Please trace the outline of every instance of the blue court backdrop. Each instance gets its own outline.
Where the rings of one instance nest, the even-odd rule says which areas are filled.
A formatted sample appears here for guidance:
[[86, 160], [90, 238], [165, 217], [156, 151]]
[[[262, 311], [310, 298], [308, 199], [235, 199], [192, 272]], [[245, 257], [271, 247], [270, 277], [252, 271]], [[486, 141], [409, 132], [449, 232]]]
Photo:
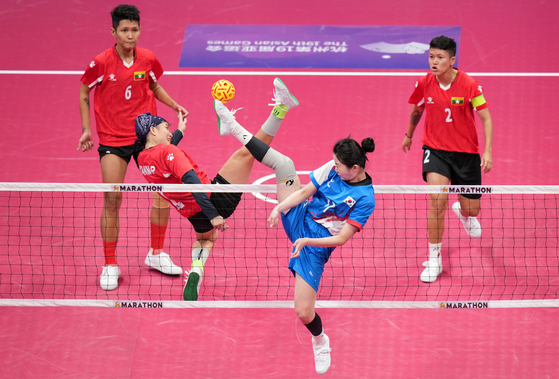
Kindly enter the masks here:
[[[186, 26], [179, 67], [242, 68], [285, 68], [328, 69], [427, 69], [429, 43], [434, 37], [442, 35], [453, 38], [460, 47], [461, 27], [457, 26], [331, 26], [309, 25], [200, 25], [192, 24]], [[458, 67], [458, 50], [456, 55]]]

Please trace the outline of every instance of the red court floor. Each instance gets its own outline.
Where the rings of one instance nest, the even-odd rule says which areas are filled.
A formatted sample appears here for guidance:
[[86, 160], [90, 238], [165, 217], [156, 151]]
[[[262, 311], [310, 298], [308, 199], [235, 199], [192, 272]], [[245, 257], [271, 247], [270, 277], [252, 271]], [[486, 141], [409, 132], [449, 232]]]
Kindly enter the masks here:
[[[194, 71], [188, 75], [164, 75], [159, 83], [189, 111], [189, 138], [180, 143], [209, 174], [214, 174], [238, 145], [234, 140], [218, 139], [209, 90], [214, 80], [226, 77], [236, 84], [237, 94], [231, 106], [245, 108], [237, 113], [237, 121], [255, 132], [270, 112], [271, 84], [278, 71], [207, 74], [178, 66], [185, 26], [189, 24], [394, 25], [460, 25], [460, 68], [474, 76], [484, 87], [494, 124], [493, 170], [482, 178], [486, 185], [559, 185], [558, 124], [553, 105], [554, 91], [559, 85], [557, 44], [559, 3], [549, 0], [534, 2], [500, 0], [478, 4], [452, 2], [440, 3], [407, 0], [382, 3], [366, 1], [248, 1], [228, 2], [209, 0], [148, 2], [143, 0], [134, 2], [142, 12], [142, 32], [139, 45], [155, 51], [167, 72]], [[147, 378], [307, 378], [315, 375], [309, 334], [297, 319], [292, 309], [129, 309], [82, 307], [0, 307], [0, 378]], [[75, 150], [81, 133], [78, 106], [79, 74], [94, 56], [115, 43], [110, 33], [110, 10], [119, 3], [103, 0], [95, 3], [43, 1], [37, 2], [6, 0], [0, 6], [0, 40], [4, 49], [0, 63], [0, 109], [3, 137], [0, 143], [0, 182], [100, 183], [101, 179], [97, 152], [82, 153]], [[331, 308], [319, 310], [332, 345], [332, 366], [326, 375], [335, 378], [559, 378], [557, 308], [463, 309], [373, 309]], [[340, 75], [317, 75], [316, 70], [281, 70], [281, 76], [302, 104], [288, 116], [273, 146], [293, 158], [298, 170], [312, 170], [328, 160], [332, 142], [351, 133], [354, 138], [374, 137], [377, 146], [368, 169], [376, 185], [421, 185], [421, 146], [417, 137], [410, 153], [403, 154], [400, 147], [412, 107], [406, 103], [418, 76], [346, 76], [343, 71], [327, 70]], [[445, 271], [438, 285], [453, 295], [453, 278], [463, 269], [461, 258], [501, 265], [504, 272], [516, 251], [501, 245], [502, 257], [487, 257], [489, 238], [464, 247], [459, 240], [449, 251], [448, 263], [455, 271]], [[419, 251], [408, 261], [410, 288], [419, 288], [420, 300], [431, 300], [439, 296], [411, 279], [424, 253]], [[548, 293], [557, 295], [557, 260], [549, 261]], [[181, 287], [183, 278], [163, 278], [151, 272], [142, 277], [157, 281], [176, 281], [166, 287]], [[131, 166], [125, 179], [129, 183], [143, 183], [140, 173]], [[269, 174], [269, 170], [256, 164], [250, 182]], [[475, 297], [479, 295], [473, 275], [471, 282], [463, 283]], [[538, 293], [528, 279], [518, 291]], [[134, 261], [138, 271], [142, 252], [121, 259]], [[0, 288], [18, 285], [1, 274]], [[100, 257], [85, 265], [95, 274]], [[332, 272], [340, 271], [341, 259], [332, 259]], [[160, 105], [161, 116], [172, 119], [171, 111]], [[500, 289], [494, 285], [488, 296], [498, 296]], [[31, 74], [15, 70], [46, 71]], [[35, 259], [45, 258], [33, 251]], [[1, 259], [9, 260], [9, 250]], [[288, 285], [288, 275], [280, 270]]]

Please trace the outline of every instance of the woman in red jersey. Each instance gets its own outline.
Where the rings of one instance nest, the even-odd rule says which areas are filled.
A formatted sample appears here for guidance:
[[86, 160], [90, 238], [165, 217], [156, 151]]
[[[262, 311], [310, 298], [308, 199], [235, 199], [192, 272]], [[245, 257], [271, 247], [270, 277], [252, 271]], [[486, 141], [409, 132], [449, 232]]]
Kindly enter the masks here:
[[[97, 133], [99, 137], [99, 152], [103, 183], [123, 183], [128, 164], [135, 151], [135, 119], [138, 114], [146, 112], [157, 113], [155, 98], [178, 113], [188, 114], [185, 109], [174, 101], [157, 81], [163, 73], [163, 68], [151, 50], [136, 47], [140, 33], [140, 17], [138, 9], [131, 5], [119, 5], [111, 11], [112, 23], [111, 33], [116, 39], [116, 45], [96, 56], [87, 68], [81, 79], [79, 106], [82, 123], [82, 134], [78, 144], [78, 150], [85, 152], [93, 148], [90, 117], [90, 93], [95, 87], [95, 96], [94, 107]], [[100, 279], [100, 287], [105, 290], [117, 289], [120, 272], [116, 259], [116, 248], [119, 232], [119, 211], [122, 201], [122, 192], [105, 192], [104, 197], [104, 206], [100, 221], [105, 261]], [[152, 246], [145, 263], [167, 274], [182, 274], [182, 269], [171, 262], [170, 258], [153, 244], [158, 241], [157, 236], [164, 236], [169, 212], [168, 203], [155, 196], [151, 216]]]
[[[413, 134], [424, 112], [426, 116], [422, 141], [424, 145], [423, 166], [423, 178], [430, 185], [481, 185], [481, 172], [487, 173], [492, 169], [493, 161], [492, 156], [493, 122], [481, 87], [477, 81], [453, 66], [456, 59], [456, 44], [454, 40], [444, 36], [434, 38], [430, 43], [429, 60], [431, 72], [419, 79], [409, 101], [413, 106], [409, 126], [401, 146], [404, 152], [411, 148]], [[441, 248], [445, 214], [448, 204], [448, 194], [430, 194], [428, 222], [429, 250], [428, 261], [422, 263], [425, 267], [419, 279], [424, 282], [434, 282], [442, 271]], [[481, 226], [476, 217], [480, 210], [480, 194], [461, 194], [458, 201], [453, 204], [452, 209], [461, 221], [467, 233], [473, 238], [481, 238]], [[485, 140], [485, 149], [480, 159], [474, 112], [476, 111], [483, 125]]]

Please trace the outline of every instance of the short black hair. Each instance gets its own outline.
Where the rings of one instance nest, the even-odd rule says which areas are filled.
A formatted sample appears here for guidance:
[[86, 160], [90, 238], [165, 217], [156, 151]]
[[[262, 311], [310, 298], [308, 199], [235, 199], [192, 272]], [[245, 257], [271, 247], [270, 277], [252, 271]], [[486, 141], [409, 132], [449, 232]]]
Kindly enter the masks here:
[[112, 24], [115, 31], [119, 25], [121, 20], [127, 20], [134, 21], [138, 22], [138, 27], [140, 24], [140, 12], [134, 5], [121, 4], [114, 8], [111, 12]]
[[430, 43], [430, 48], [433, 48], [447, 51], [449, 54], [450, 58], [454, 57], [456, 54], [456, 50], [457, 46], [455, 41], [451, 38], [442, 35], [432, 39]]

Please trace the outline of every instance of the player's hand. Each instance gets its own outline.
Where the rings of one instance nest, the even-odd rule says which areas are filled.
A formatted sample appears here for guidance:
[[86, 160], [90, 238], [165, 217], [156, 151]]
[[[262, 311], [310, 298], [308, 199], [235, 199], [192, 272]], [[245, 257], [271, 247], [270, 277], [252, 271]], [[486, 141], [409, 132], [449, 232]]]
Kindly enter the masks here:
[[403, 141], [402, 144], [402, 150], [406, 153], [411, 149], [412, 141], [412, 139], [406, 136], [405, 136]]
[[179, 110], [178, 117], [178, 121], [179, 121], [177, 129], [181, 131], [183, 135], [185, 134], [187, 119], [188, 112], [186, 114]]
[[278, 225], [279, 219], [279, 212], [277, 209], [277, 205], [272, 211], [268, 219], [268, 224], [269, 222], [270, 227], [274, 227]]
[[180, 105], [176, 103], [175, 104], [173, 108], [173, 109], [178, 116], [179, 112], [183, 114], [184, 117], [188, 116], [189, 112], [183, 107]]
[[307, 246], [311, 239], [307, 238], [300, 238], [295, 241], [292, 246], [294, 249], [290, 256], [290, 258], [294, 258], [299, 256], [300, 254], [301, 249], [305, 246]]
[[83, 152], [89, 151], [93, 148], [94, 144], [92, 141], [91, 132], [89, 131], [84, 131], [79, 141], [78, 145], [77, 150], [81, 150]]
[[221, 216], [217, 216], [211, 220], [211, 223], [214, 228], [218, 230], [222, 230], [223, 231], [227, 229], [228, 227], [225, 222], [224, 218]]
[[492, 168], [493, 165], [492, 154], [488, 152], [484, 152], [483, 156], [482, 154], [481, 163], [482, 171], [484, 174], [489, 172]]

